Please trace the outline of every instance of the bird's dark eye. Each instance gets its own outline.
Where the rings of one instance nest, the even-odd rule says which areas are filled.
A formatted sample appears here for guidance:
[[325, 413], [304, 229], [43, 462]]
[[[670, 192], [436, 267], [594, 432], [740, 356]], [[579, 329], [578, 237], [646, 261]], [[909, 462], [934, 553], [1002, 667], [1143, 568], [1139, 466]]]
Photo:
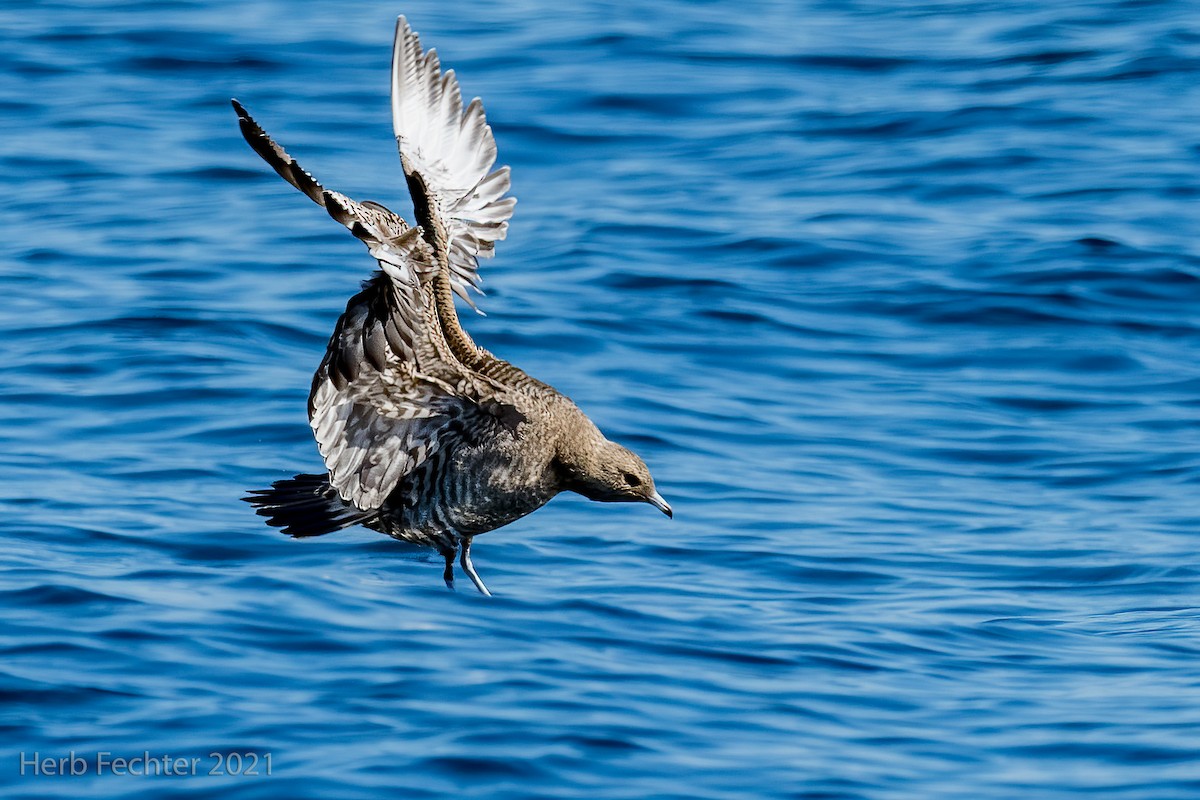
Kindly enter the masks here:
[[633, 474], [629, 473], [625, 473], [623, 477], [626, 482], [628, 486], [635, 487], [640, 486], [641, 482], [640, 478]]

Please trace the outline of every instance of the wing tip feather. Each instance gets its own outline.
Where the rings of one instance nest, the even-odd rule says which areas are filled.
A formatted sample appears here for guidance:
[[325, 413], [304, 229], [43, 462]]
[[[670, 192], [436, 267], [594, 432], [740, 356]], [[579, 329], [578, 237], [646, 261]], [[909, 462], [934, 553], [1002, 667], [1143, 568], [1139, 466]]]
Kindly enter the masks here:
[[[419, 171], [428, 190], [430, 214], [447, 226], [452, 239], [459, 239], [460, 248], [450, 248], [457, 272], [450, 277], [457, 293], [476, 309], [466, 289], [478, 268], [478, 259], [493, 256], [494, 242], [506, 238], [507, 221], [515, 206], [515, 198], [505, 197], [511, 188], [510, 169], [506, 164], [494, 170], [497, 151], [494, 134], [488, 122], [482, 99], [475, 96], [464, 106], [461, 89], [454, 69], [442, 70], [436, 47], [423, 52], [418, 35], [412, 29], [404, 15], [398, 15], [393, 46], [391, 84], [392, 121], [406, 174]], [[418, 218], [417, 222], [429, 223], [433, 220]]]

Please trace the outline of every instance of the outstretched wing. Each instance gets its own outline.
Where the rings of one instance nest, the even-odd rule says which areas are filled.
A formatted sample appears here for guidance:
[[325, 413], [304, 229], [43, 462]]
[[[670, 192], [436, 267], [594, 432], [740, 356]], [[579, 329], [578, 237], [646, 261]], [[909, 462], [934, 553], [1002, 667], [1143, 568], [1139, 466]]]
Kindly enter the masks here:
[[401, 237], [410, 230], [404, 220], [386, 208], [373, 202], [360, 203], [340, 193], [327, 190], [259, 126], [246, 109], [236, 99], [231, 101], [238, 116], [241, 132], [248, 143], [280, 176], [326, 210], [333, 218], [347, 227], [352, 233], [366, 244], [381, 266], [390, 276], [406, 284], [414, 284], [416, 279], [404, 257], [391, 249], [390, 241]]
[[478, 289], [478, 259], [494, 256], [494, 242], [504, 239], [516, 199], [504, 196], [510, 186], [509, 167], [491, 170], [496, 158], [496, 144], [479, 98], [473, 99], [464, 111], [459, 86], [452, 69], [442, 73], [436, 51], [423, 52], [417, 35], [412, 30], [403, 16], [398, 17], [392, 63], [392, 105], [394, 130], [416, 209], [418, 223], [432, 229], [439, 250], [444, 249], [449, 264], [452, 289], [474, 307], [466, 287]]
[[434, 453], [468, 439], [466, 434], [500, 424], [513, 425], [514, 408], [480, 390], [479, 382], [447, 354], [447, 350], [427, 293], [436, 262], [435, 255], [418, 228], [411, 228], [387, 208], [371, 202], [362, 203], [324, 188], [263, 131], [243, 107], [234, 101], [243, 134], [251, 146], [286, 180], [306, 194], [364, 243], [382, 269], [350, 300], [333, 333], [325, 355], [314, 377], [309, 399], [309, 418], [333, 485], [343, 499], [366, 511], [379, 508], [404, 477]]

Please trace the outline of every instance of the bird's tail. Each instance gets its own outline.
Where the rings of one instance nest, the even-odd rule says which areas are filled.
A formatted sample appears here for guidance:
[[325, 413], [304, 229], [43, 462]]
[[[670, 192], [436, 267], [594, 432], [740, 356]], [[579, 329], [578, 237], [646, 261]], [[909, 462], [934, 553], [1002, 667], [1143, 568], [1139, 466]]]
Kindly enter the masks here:
[[354, 525], [366, 523], [378, 515], [378, 511], [363, 511], [342, 499], [328, 481], [328, 475], [299, 474], [293, 478], [274, 482], [269, 489], [251, 490], [250, 494], [242, 499], [256, 507], [259, 515], [266, 517], [269, 525], [282, 528], [282, 533], [298, 538], [322, 535]]

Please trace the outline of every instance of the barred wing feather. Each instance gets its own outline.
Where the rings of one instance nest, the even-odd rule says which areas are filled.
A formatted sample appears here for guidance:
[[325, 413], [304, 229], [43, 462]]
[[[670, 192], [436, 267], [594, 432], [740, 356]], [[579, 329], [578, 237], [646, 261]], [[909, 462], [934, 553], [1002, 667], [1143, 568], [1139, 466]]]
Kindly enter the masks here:
[[[415, 175], [426, 197], [418, 197], [419, 189], [412, 190], [420, 222], [441, 227], [434, 233], [445, 249], [453, 291], [474, 307], [468, 286], [478, 291], [478, 259], [494, 256], [495, 241], [504, 239], [516, 199], [504, 196], [511, 186], [508, 166], [492, 171], [496, 156], [496, 144], [479, 98], [472, 100], [464, 110], [458, 82], [452, 69], [442, 73], [436, 51], [423, 52], [418, 38], [402, 15], [397, 22], [392, 68], [392, 99], [393, 125], [406, 175], [413, 189]], [[422, 204], [429, 203], [429, 222], [422, 218]]]
[[435, 256], [418, 228], [411, 228], [389, 209], [372, 202], [360, 202], [324, 188], [258, 125], [244, 108], [234, 100], [243, 134], [251, 146], [278, 174], [321, 206], [367, 246], [382, 268], [350, 301], [338, 322], [313, 381], [309, 399], [309, 417], [332, 485], [343, 499], [366, 511], [379, 508], [404, 477], [441, 448], [454, 446], [462, 437], [462, 418], [477, 414], [483, 407], [457, 384], [470, 383], [457, 364], [440, 356], [445, 347], [428, 305], [426, 288], [435, 267]]

